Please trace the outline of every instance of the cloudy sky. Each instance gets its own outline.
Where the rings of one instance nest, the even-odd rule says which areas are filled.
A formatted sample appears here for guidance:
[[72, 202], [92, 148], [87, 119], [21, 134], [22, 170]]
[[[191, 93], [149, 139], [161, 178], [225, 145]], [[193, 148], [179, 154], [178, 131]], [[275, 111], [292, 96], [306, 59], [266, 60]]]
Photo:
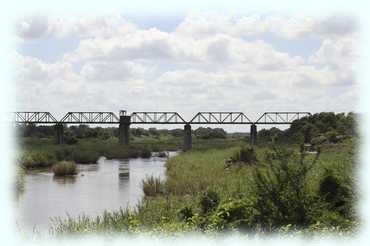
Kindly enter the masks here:
[[51, 111], [57, 116], [69, 111], [115, 111], [126, 109], [130, 111], [178, 111], [187, 119], [199, 111], [242, 111], [253, 118], [266, 111], [353, 111], [357, 94], [355, 66], [356, 56], [356, 23], [350, 18], [339, 16], [316, 18], [307, 16], [263, 15], [231, 15], [218, 12], [188, 14], [183, 16], [167, 16], [148, 17], [115, 15], [95, 17], [32, 16], [20, 19], [14, 27], [19, 41], [17, 52], [17, 75], [15, 81], [17, 88], [17, 110]]

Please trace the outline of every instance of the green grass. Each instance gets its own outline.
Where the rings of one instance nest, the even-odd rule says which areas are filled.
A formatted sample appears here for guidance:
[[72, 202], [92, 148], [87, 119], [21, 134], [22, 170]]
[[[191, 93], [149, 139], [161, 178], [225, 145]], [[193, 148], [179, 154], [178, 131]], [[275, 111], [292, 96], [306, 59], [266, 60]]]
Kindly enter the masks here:
[[75, 162], [71, 161], [62, 161], [57, 163], [52, 166], [52, 170], [54, 174], [54, 176], [68, 176], [77, 174], [77, 166]]

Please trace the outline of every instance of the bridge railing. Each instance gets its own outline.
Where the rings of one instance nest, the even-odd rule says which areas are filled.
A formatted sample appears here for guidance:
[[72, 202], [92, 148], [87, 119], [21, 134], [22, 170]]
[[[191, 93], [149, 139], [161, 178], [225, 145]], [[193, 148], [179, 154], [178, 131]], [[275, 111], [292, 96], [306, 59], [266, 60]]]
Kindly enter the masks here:
[[189, 123], [192, 124], [252, 124], [252, 122], [244, 113], [240, 112], [198, 112], [191, 120]]
[[131, 115], [131, 123], [134, 124], [186, 124], [186, 122], [181, 115], [176, 112], [133, 112]]

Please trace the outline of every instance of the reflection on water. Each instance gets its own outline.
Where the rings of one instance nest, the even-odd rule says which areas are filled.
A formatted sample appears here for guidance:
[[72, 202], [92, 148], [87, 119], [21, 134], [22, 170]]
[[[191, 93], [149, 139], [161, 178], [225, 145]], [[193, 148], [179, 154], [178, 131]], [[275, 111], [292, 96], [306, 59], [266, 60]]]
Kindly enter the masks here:
[[[78, 165], [79, 173], [74, 177], [61, 177], [55, 178], [52, 173], [39, 173], [26, 175], [25, 180], [25, 188], [24, 192], [20, 197], [17, 203], [19, 214], [17, 222], [21, 227], [45, 229], [50, 225], [50, 218], [59, 216], [64, 217], [68, 214], [73, 217], [83, 214], [91, 216], [95, 216], [100, 214], [105, 210], [116, 210], [120, 208], [135, 207], [143, 196], [142, 185], [142, 180], [147, 176], [151, 175], [165, 179], [165, 165], [166, 158], [153, 157], [148, 159], [136, 158], [138, 159], [118, 160], [117, 159], [109, 160], [101, 158], [97, 164], [83, 165]], [[173, 156], [177, 153], [172, 151], [169, 155]]]
[[53, 175], [53, 181], [54, 181], [59, 184], [63, 185], [67, 184], [71, 184], [75, 183], [77, 177], [75, 176], [59, 177], [54, 177]]

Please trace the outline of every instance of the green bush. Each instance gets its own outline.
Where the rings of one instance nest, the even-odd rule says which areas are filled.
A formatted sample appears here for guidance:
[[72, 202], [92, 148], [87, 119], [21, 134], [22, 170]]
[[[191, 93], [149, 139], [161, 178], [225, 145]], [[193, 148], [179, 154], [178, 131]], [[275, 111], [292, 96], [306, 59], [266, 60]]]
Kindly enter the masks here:
[[212, 190], [207, 190], [201, 197], [200, 202], [200, 206], [203, 213], [208, 213], [217, 207], [220, 201], [220, 197], [219, 197], [218, 193]]
[[186, 221], [192, 220], [191, 219], [194, 215], [194, 213], [191, 207], [186, 206], [182, 208], [181, 208], [178, 213], [179, 216], [181, 220]]
[[329, 142], [332, 143], [338, 143], [340, 141], [340, 137], [339, 139], [337, 131], [333, 130], [331, 130], [327, 132], [326, 131], [325, 135]]
[[246, 201], [239, 199], [230, 199], [220, 205], [217, 209], [210, 217], [210, 223], [209, 227], [212, 229], [220, 231], [220, 230], [239, 229], [247, 230], [258, 226], [254, 217], [258, 216], [258, 211], [251, 206], [246, 203]]
[[25, 153], [21, 156], [20, 163], [23, 168], [28, 169], [39, 168], [48, 167], [52, 165], [52, 164], [56, 162], [56, 156], [51, 153], [41, 152], [37, 151], [35, 152], [29, 152]]
[[247, 164], [253, 164], [257, 162], [257, 157], [255, 151], [253, 147], [242, 147], [241, 149], [234, 153], [234, 154], [231, 158], [232, 162], [239, 162]]
[[327, 173], [321, 181], [319, 187], [319, 194], [328, 204], [330, 210], [339, 212], [340, 214], [345, 216], [348, 215], [352, 215], [352, 207], [353, 195], [351, 191], [351, 188], [344, 184], [339, 178], [334, 176], [333, 174]]
[[311, 139], [311, 144], [314, 145], [319, 145], [324, 143], [328, 140], [327, 139], [325, 136], [321, 135], [316, 137], [315, 137]]
[[55, 176], [62, 176], [73, 175], [77, 174], [77, 166], [75, 162], [71, 161], [62, 161], [57, 163], [52, 166], [52, 170]]
[[314, 222], [313, 215], [321, 212], [318, 208], [320, 205], [317, 198], [309, 192], [307, 188], [308, 184], [308, 176], [311, 170], [319, 158], [320, 152], [318, 152], [315, 158], [310, 161], [305, 160], [304, 151], [297, 155], [290, 150], [274, 148], [272, 152], [267, 152], [265, 162], [254, 169], [253, 178], [253, 196], [254, 202], [253, 207], [260, 213], [259, 222], [263, 228], [268, 230], [278, 228], [287, 224], [292, 224], [298, 227], [304, 227]]
[[97, 152], [93, 150], [90, 150], [78, 149], [77, 148], [73, 150], [72, 154], [72, 158], [76, 163], [87, 164], [96, 163], [100, 156], [101, 155]]
[[150, 158], [152, 155], [151, 151], [148, 149], [143, 149], [140, 154], [140, 157], [145, 158]]

